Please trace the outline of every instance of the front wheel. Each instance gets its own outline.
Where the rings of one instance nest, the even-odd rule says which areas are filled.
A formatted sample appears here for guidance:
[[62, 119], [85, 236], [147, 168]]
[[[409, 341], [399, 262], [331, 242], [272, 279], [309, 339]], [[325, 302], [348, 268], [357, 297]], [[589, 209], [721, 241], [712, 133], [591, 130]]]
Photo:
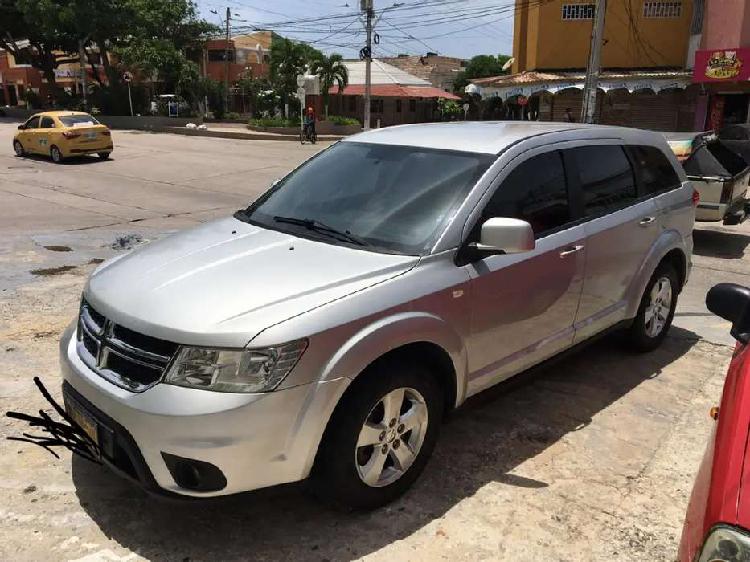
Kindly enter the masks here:
[[23, 146], [17, 139], [13, 143], [14, 153], [15, 151], [16, 156], [22, 157], [25, 153]]
[[405, 492], [417, 478], [425, 466], [437, 440], [444, 406], [443, 394], [434, 376], [424, 366], [406, 361], [386, 360], [373, 365], [352, 384], [330, 420], [316, 459], [310, 482], [313, 492], [322, 499], [340, 506], [362, 509], [372, 509], [390, 502]]
[[675, 312], [679, 288], [677, 272], [671, 265], [664, 263], [658, 267], [647, 285], [636, 316], [628, 332], [630, 345], [637, 351], [645, 352], [655, 350], [664, 340], [671, 325]]
[[50, 150], [50, 155], [53, 162], [58, 163], [58, 164], [62, 162], [64, 158], [60, 150], [57, 146], [53, 145]]
[[299, 136], [301, 144], [305, 145], [305, 133], [301, 131]]

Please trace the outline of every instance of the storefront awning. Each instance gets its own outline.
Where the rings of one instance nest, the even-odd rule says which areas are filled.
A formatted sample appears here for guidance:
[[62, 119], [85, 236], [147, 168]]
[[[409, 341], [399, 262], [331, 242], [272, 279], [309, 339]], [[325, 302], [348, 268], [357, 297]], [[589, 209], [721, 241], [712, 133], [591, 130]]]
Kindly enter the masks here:
[[[504, 100], [517, 96], [527, 97], [539, 93], [555, 94], [563, 90], [574, 89], [583, 90], [586, 76], [582, 73], [549, 73], [523, 72], [518, 74], [474, 80], [466, 88], [466, 93], [478, 93], [484, 99], [498, 97]], [[673, 72], [635, 73], [614, 72], [602, 74], [597, 87], [604, 92], [615, 90], [626, 90], [631, 93], [639, 91], [650, 91], [657, 93], [663, 90], [676, 89], [683, 89], [691, 84], [691, 75], [686, 72]]]

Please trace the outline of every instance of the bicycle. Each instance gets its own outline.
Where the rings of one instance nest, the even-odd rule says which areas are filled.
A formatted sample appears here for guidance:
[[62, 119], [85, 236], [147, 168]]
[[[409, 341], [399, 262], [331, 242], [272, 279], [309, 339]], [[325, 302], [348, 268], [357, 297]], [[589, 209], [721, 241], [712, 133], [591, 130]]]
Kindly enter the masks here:
[[312, 144], [316, 144], [317, 140], [317, 133], [310, 127], [306, 126], [300, 133], [300, 141], [303, 146], [307, 140]]

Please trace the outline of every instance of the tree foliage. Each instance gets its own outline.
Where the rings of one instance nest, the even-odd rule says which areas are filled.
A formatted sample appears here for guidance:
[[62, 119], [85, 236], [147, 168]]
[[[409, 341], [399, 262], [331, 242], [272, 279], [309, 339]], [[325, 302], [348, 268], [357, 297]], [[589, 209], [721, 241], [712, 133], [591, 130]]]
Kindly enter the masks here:
[[329, 92], [330, 89], [335, 83], [338, 87], [339, 96], [348, 84], [348, 70], [344, 63], [341, 54], [334, 53], [329, 56], [322, 55], [311, 62], [310, 72], [318, 76], [320, 80], [321, 93], [325, 109], [325, 117], [328, 118]]
[[296, 77], [300, 74], [305, 74], [310, 65], [315, 61], [323, 57], [322, 53], [316, 49], [306, 44], [275, 36], [271, 44], [270, 65], [270, 79], [273, 86], [280, 97], [282, 105], [287, 104], [297, 88]]
[[502, 68], [511, 57], [508, 55], [501, 54], [496, 56], [490, 55], [477, 55], [471, 59], [463, 71], [458, 74], [454, 84], [454, 92], [462, 94], [470, 79], [503, 75], [509, 73]]
[[0, 0], [0, 46], [10, 52], [18, 62], [29, 64], [40, 70], [54, 92], [56, 88], [54, 70], [64, 63], [77, 62], [80, 44], [91, 54], [94, 50], [101, 56], [89, 58], [94, 77], [99, 79], [98, 64], [103, 66], [110, 83], [119, 82], [119, 70], [112, 68], [110, 53], [115, 52], [122, 64], [149, 77], [156, 75], [169, 88], [175, 87], [183, 72], [191, 72], [186, 54], [217, 28], [198, 17], [196, 7], [192, 0]]

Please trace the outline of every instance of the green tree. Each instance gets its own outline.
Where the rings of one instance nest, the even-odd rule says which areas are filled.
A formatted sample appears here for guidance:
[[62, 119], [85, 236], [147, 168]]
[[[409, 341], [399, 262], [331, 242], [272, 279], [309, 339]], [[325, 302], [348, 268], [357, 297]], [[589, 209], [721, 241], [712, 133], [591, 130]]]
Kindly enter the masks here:
[[286, 106], [297, 88], [296, 79], [297, 75], [305, 73], [309, 65], [315, 60], [323, 56], [321, 52], [305, 44], [279, 37], [274, 37], [271, 45], [270, 64], [270, 78], [274, 88], [280, 97], [282, 105]]
[[469, 83], [469, 79], [482, 78], [506, 74], [509, 72], [502, 69], [511, 56], [501, 54], [497, 56], [489, 55], [477, 55], [471, 59], [463, 71], [458, 74], [454, 83], [454, 92], [458, 94], [463, 94], [465, 88]]
[[238, 80], [238, 86], [242, 95], [247, 97], [249, 101], [249, 112], [252, 117], [257, 117], [266, 112], [271, 112], [274, 108], [278, 100], [277, 96], [270, 81], [264, 77], [254, 77], [251, 73], [247, 73]]
[[0, 0], [0, 46], [12, 54], [18, 63], [29, 64], [40, 71], [55, 95], [57, 88], [54, 71], [62, 64], [78, 60], [59, 53], [76, 53], [78, 49], [78, 38], [75, 32], [75, 11], [71, 3], [52, 0]]
[[328, 118], [328, 113], [330, 89], [334, 84], [338, 84], [338, 91], [340, 96], [348, 84], [348, 70], [344, 63], [341, 54], [334, 53], [329, 56], [322, 55], [318, 58], [314, 59], [311, 64], [310, 72], [318, 76], [320, 80], [321, 93], [323, 100], [325, 111], [325, 117]]

